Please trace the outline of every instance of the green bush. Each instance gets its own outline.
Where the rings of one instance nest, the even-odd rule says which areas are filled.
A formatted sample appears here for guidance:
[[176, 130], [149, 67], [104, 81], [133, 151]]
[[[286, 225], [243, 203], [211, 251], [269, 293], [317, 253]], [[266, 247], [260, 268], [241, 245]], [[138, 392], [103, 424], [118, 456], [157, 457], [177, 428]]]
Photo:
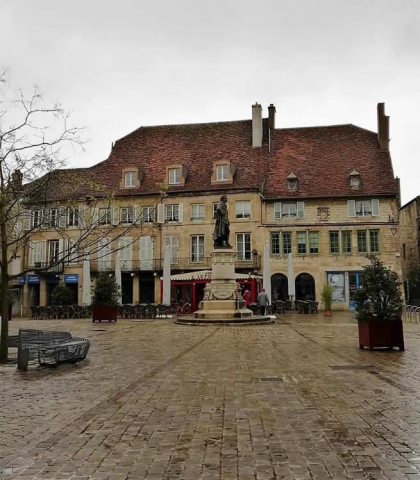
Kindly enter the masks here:
[[400, 286], [400, 281], [398, 275], [383, 265], [381, 261], [375, 257], [370, 256], [371, 265], [365, 266], [361, 278], [361, 287], [355, 292], [354, 297], [356, 305], [356, 315], [358, 319], [369, 320], [383, 320], [387, 321], [392, 320], [401, 319], [403, 308], [403, 301]]
[[118, 306], [119, 302], [119, 293], [120, 295], [119, 287], [116, 282], [114, 277], [104, 272], [98, 274], [95, 286], [93, 292], [92, 305], [97, 306]]
[[331, 310], [332, 305], [333, 289], [332, 285], [328, 282], [324, 284], [323, 289], [321, 295], [322, 301], [324, 304], [324, 310]]
[[64, 285], [57, 285], [54, 290], [52, 294], [52, 305], [56, 306], [60, 306], [71, 305], [77, 304], [77, 300], [75, 297], [74, 291], [70, 288], [63, 284]]

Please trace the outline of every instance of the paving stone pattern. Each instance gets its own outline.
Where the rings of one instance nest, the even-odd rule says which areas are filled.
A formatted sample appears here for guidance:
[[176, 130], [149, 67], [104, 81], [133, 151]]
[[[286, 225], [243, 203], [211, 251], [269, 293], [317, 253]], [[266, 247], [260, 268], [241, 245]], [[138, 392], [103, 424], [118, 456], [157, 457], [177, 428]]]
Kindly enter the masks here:
[[351, 313], [334, 313], [333, 317], [285, 315], [274, 325], [237, 327], [176, 325], [170, 320], [138, 321], [120, 320], [115, 324], [93, 324], [87, 320], [37, 321], [13, 320], [10, 325], [13, 334], [20, 327], [67, 330], [74, 335], [91, 338], [92, 346], [87, 360], [76, 365], [61, 365], [57, 368], [32, 367], [26, 372], [18, 372], [13, 365], [0, 366], [0, 479], [111, 479], [259, 480], [278, 479], [420, 479], [420, 324], [405, 324], [406, 352], [381, 352], [359, 351], [356, 324]]

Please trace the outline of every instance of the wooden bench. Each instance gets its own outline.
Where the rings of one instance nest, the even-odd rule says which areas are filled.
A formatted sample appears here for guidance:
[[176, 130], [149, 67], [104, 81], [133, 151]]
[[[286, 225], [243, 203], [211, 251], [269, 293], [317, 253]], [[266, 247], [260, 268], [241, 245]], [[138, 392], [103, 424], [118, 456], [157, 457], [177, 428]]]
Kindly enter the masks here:
[[27, 370], [29, 361], [34, 360], [41, 365], [56, 365], [62, 362], [67, 361], [75, 363], [86, 358], [88, 352], [90, 347], [90, 340], [83, 338], [73, 337], [69, 332], [55, 331], [43, 331], [32, 329], [19, 329], [17, 346], [18, 350], [18, 369]]

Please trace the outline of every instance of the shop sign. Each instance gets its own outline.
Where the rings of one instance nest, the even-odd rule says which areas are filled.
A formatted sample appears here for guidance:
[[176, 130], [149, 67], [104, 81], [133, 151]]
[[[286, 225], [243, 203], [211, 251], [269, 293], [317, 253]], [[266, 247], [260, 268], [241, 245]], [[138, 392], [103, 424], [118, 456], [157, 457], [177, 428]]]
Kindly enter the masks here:
[[40, 282], [40, 276], [38, 275], [28, 275], [27, 278], [27, 283], [30, 284], [39, 284]]
[[78, 274], [65, 274], [64, 277], [64, 283], [69, 284], [77, 284], [78, 282]]
[[26, 282], [26, 277], [24, 276], [20, 276], [19, 278], [18, 276], [19, 283], [20, 285], [24, 285]]

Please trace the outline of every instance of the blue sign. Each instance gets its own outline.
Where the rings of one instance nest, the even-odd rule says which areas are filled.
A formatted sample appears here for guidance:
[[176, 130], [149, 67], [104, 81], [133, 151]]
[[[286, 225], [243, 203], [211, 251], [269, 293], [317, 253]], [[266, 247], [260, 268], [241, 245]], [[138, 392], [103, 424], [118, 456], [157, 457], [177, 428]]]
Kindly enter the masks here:
[[29, 275], [28, 274], [27, 279], [28, 284], [39, 284], [40, 282], [40, 276], [38, 275]]
[[24, 276], [20, 276], [19, 278], [18, 276], [19, 282], [19, 284], [22, 285], [26, 283], [26, 277]]
[[69, 284], [77, 284], [78, 282], [78, 274], [65, 274], [64, 277], [64, 283]]

